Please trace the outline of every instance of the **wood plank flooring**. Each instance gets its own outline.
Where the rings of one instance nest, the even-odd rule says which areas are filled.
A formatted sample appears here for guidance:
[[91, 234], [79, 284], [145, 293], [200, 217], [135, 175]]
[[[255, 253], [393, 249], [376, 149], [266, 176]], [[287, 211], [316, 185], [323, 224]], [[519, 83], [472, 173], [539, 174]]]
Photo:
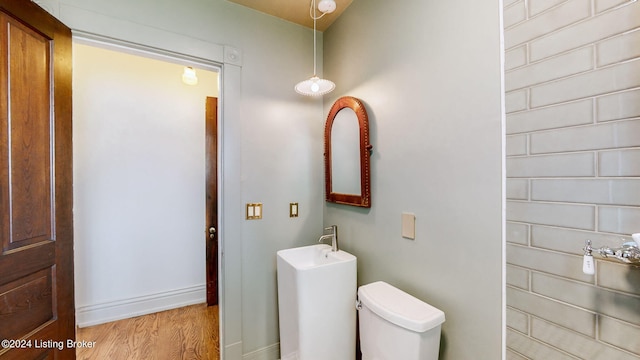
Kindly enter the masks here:
[[202, 359], [213, 360], [219, 360], [219, 315], [218, 306], [207, 307], [206, 304], [195, 305], [84, 328], [77, 329], [76, 340], [80, 341], [95, 342], [95, 348], [77, 348], [77, 360], [99, 360], [103, 359], [116, 360], [149, 360], [153, 359], [162, 360], [175, 360], [179, 359], [190, 360]]

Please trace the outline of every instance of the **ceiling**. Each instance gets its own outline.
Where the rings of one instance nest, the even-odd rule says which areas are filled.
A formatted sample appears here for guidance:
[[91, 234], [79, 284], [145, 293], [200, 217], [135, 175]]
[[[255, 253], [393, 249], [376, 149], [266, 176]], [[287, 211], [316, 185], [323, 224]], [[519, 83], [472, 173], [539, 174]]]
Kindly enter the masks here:
[[[310, 10], [311, 0], [228, 0], [230, 1], [279, 18], [311, 28], [313, 28], [313, 21], [310, 16]], [[320, 32], [326, 30], [340, 15], [351, 3], [354, 0], [336, 0], [337, 7], [335, 12], [326, 15], [317, 21], [317, 28]]]

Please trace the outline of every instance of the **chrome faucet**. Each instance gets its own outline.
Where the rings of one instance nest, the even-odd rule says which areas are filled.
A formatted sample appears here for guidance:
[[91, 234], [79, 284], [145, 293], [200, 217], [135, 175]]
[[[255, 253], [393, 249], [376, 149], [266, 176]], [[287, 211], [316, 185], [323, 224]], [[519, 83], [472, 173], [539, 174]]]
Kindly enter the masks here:
[[330, 231], [330, 233], [328, 234], [324, 234], [319, 238], [318, 242], [321, 242], [328, 239], [332, 239], [331, 240], [332, 251], [335, 252], [339, 251], [338, 240], [338, 234], [337, 225], [332, 225], [332, 226], [325, 228], [324, 231]]
[[585, 255], [589, 256], [592, 252], [596, 252], [605, 258], [614, 258], [622, 262], [630, 264], [640, 264], [640, 234], [637, 233], [632, 235], [634, 242], [626, 242], [618, 248], [611, 248], [607, 246], [599, 248], [592, 248], [590, 240], [587, 240], [585, 246]]

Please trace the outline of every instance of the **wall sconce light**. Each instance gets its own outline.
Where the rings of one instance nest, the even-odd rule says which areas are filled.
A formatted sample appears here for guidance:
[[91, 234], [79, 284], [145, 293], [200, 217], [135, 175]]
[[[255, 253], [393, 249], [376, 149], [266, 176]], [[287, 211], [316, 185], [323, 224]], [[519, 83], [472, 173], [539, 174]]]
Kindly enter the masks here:
[[182, 77], [182, 80], [185, 84], [190, 85], [197, 85], [198, 81], [195, 70], [191, 67], [185, 67], [184, 70]]

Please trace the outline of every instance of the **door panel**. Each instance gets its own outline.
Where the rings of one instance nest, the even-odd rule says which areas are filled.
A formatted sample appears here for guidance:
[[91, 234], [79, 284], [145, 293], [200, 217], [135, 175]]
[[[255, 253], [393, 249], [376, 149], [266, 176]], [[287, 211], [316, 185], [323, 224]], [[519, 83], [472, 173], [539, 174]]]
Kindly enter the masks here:
[[[0, 348], [0, 359], [75, 359], [75, 349], [66, 347], [67, 340], [75, 340], [75, 324], [73, 294], [72, 158], [71, 146], [71, 37], [70, 30], [31, 1], [0, 0], [0, 105], [0, 339], [33, 341], [25, 348]], [[36, 345], [40, 341], [52, 341], [65, 345], [46, 348]]]
[[52, 273], [51, 268], [47, 268], [0, 287], [0, 311], [3, 315], [3, 326], [0, 330], [0, 336], [4, 339], [18, 339], [24, 334], [44, 324], [53, 318], [51, 288], [52, 290]]
[[5, 195], [7, 199], [19, 199], [21, 200], [2, 203], [4, 222], [9, 225], [4, 229], [4, 249], [11, 249], [43, 241], [52, 239], [52, 218], [53, 212], [51, 200], [53, 186], [51, 177], [52, 161], [52, 143], [50, 137], [53, 125], [49, 116], [50, 102], [49, 92], [50, 86], [50, 48], [48, 39], [9, 17], [3, 14], [2, 21], [5, 26], [7, 46], [10, 59], [8, 78], [10, 91], [7, 95], [9, 109], [6, 126], [0, 138], [5, 147], [2, 156], [9, 161], [6, 175], [0, 181], [3, 190], [10, 193]]

